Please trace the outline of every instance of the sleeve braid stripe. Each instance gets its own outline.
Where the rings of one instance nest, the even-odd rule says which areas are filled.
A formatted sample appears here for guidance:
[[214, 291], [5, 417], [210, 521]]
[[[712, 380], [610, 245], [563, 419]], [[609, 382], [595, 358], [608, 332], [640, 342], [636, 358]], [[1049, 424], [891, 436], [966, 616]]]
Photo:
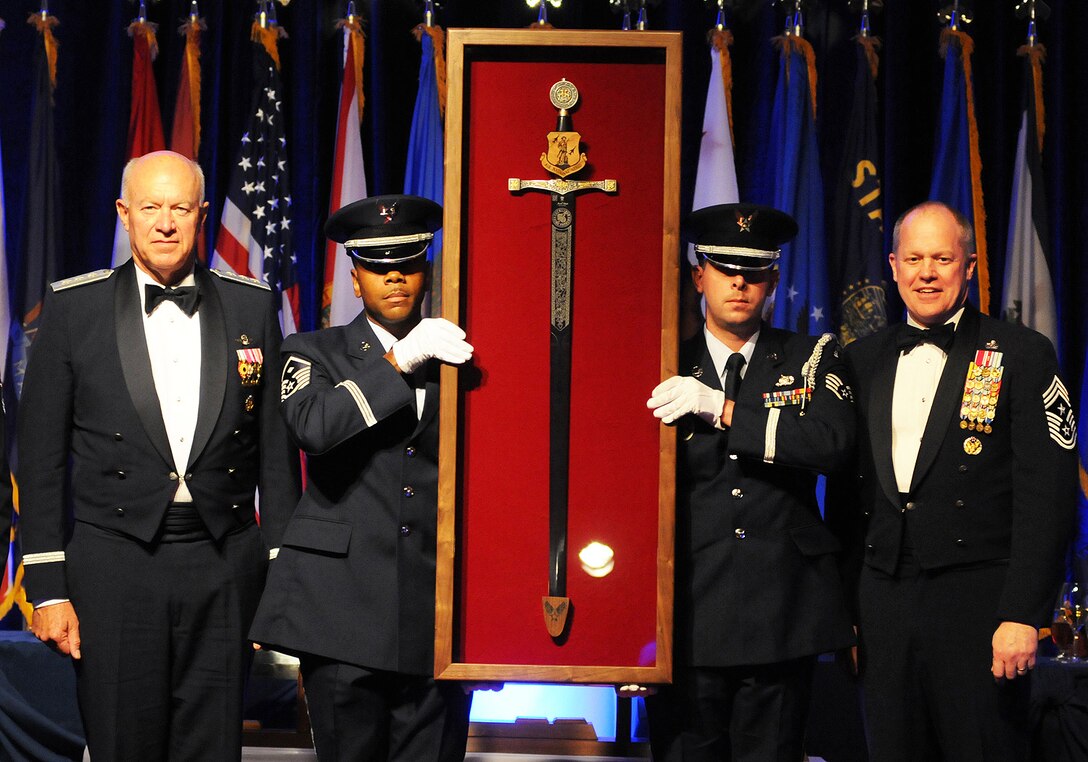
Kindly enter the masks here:
[[22, 559], [23, 566], [27, 566], [48, 563], [65, 562], [65, 551], [52, 551], [39, 553], [25, 554]]
[[366, 399], [358, 385], [353, 381], [349, 380], [345, 380], [336, 385], [336, 388], [344, 388], [351, 396], [359, 409], [364, 421], [368, 427], [377, 424], [377, 419], [369, 403]]

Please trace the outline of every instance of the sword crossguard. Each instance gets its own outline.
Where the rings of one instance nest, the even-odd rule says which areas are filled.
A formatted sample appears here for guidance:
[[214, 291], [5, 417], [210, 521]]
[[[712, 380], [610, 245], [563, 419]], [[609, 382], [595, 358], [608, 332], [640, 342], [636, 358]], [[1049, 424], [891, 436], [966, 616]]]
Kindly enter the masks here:
[[553, 193], [560, 196], [564, 196], [590, 190], [598, 190], [608, 193], [615, 193], [618, 189], [618, 181], [614, 179], [608, 179], [597, 181], [573, 181], [560, 178], [544, 180], [524, 180], [516, 178], [508, 178], [508, 189], [512, 192], [520, 192], [528, 190], [539, 190]]

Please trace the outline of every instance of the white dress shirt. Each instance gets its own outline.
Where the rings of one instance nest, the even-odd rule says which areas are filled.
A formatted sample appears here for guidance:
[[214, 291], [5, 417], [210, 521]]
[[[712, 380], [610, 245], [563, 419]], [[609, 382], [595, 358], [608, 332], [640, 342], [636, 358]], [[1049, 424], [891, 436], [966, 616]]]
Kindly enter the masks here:
[[[726, 364], [727, 360], [735, 352], [712, 334], [708, 327], [704, 323], [703, 330], [707, 346], [715, 367], [715, 372], [721, 381], [723, 390], [725, 388]], [[739, 350], [746, 360], [741, 372], [741, 378], [743, 379], [751, 362], [760, 331], [756, 331]]]
[[[183, 478], [189, 459], [198, 416], [200, 397], [201, 343], [199, 310], [188, 317], [175, 302], [164, 300], [157, 305], [151, 315], [146, 315], [145, 306], [145, 284], [161, 285], [141, 269], [135, 268], [146, 341], [151, 364], [155, 387], [179, 482], [174, 498], [175, 502], [192, 503], [192, 497]], [[191, 273], [177, 286], [195, 286], [195, 277]]]
[[[947, 353], [932, 343], [927, 342], [916, 345], [909, 353], [900, 352], [895, 377], [892, 399], [892, 460], [898, 491], [902, 493], [909, 492], [922, 439], [940, 379], [947, 360]], [[957, 326], [963, 312], [962, 308], [946, 322]], [[907, 323], [916, 328], [926, 328], [908, 316]]]
[[[416, 407], [417, 419], [421, 419], [425, 401], [426, 390], [423, 374], [426, 363], [413, 374], [412, 380], [416, 396]], [[379, 324], [367, 317], [369, 325], [382, 345], [384, 352], [388, 353], [391, 347], [397, 340], [395, 336]]]

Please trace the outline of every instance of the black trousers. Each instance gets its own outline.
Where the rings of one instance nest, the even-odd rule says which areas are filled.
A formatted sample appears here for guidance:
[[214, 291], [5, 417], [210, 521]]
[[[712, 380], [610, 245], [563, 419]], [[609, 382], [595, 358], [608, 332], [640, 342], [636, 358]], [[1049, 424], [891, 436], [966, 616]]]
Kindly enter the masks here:
[[662, 687], [657, 694], [647, 699], [652, 754], [655, 762], [800, 762], [803, 757], [804, 735], [808, 714], [815, 657], [806, 657], [785, 662], [766, 665], [733, 667], [675, 667], [673, 685]]
[[925, 573], [909, 552], [902, 559], [897, 574], [891, 576], [865, 566], [860, 581], [860, 663], [866, 724], [871, 758], [879, 762], [995, 762], [1029, 759], [1029, 676], [997, 682], [991, 673], [992, 637], [999, 623], [994, 616], [1008, 566], [999, 562]]
[[76, 662], [78, 697], [90, 754], [94, 762], [144, 762], [154, 760], [215, 762], [240, 759], [243, 687], [252, 649], [245, 637], [262, 590], [268, 555], [255, 524], [242, 529], [216, 543], [209, 539], [148, 545], [85, 523], [78, 523], [66, 551], [70, 595], [80, 623], [82, 659]]
[[316, 753], [321, 762], [377, 762], [384, 760], [411, 762], [448, 762], [463, 760], [466, 750], [471, 696], [465, 694], [459, 682], [436, 681], [429, 677], [368, 669], [310, 655], [301, 655], [300, 662]]

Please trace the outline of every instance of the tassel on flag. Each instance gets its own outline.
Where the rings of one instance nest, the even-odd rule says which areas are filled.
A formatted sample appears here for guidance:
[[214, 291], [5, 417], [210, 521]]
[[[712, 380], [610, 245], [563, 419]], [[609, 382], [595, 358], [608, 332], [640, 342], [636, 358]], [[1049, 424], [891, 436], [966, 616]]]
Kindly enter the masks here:
[[254, 83], [250, 114], [231, 175], [213, 257], [213, 266], [262, 281], [271, 288], [279, 306], [281, 327], [285, 336], [297, 331], [299, 323], [299, 299], [296, 260], [291, 241], [290, 195], [285, 130], [281, 100], [283, 96], [277, 40], [284, 32], [277, 24], [263, 14], [252, 26]]
[[[363, 111], [362, 79], [364, 36], [352, 3], [346, 18], [339, 21], [337, 25], [344, 33], [344, 54], [330, 200], [330, 213], [367, 196], [364, 161], [360, 134]], [[347, 324], [356, 317], [359, 311], [359, 302], [354, 293], [351, 276], [352, 265], [343, 244], [328, 240], [325, 249], [324, 278], [320, 324], [322, 328]]]
[[[129, 25], [128, 32], [133, 41], [132, 87], [128, 136], [128, 159], [136, 158], [150, 152], [165, 149], [165, 142], [156, 85], [152, 65], [158, 51], [156, 32], [157, 25], [148, 22], [142, 14]], [[119, 218], [116, 222], [113, 252], [111, 266], [116, 267], [131, 258], [130, 240]]]
[[985, 219], [981, 182], [981, 164], [978, 133], [974, 104], [971, 58], [973, 51], [973, 39], [966, 33], [951, 26], [943, 30], [941, 36], [941, 52], [945, 62], [939, 121], [935, 145], [934, 168], [929, 197], [947, 204], [961, 213], [971, 222], [975, 235], [978, 278], [970, 281], [969, 298], [984, 313], [989, 313], [990, 291]]
[[836, 187], [835, 244], [833, 251], [838, 258], [837, 281], [841, 286], [839, 326], [839, 336], [844, 345], [875, 332], [887, 325], [886, 295], [884, 288], [883, 212], [879, 162], [881, 155], [876, 128], [877, 99], [875, 83], [879, 62], [877, 52], [880, 40], [867, 35], [867, 19], [863, 24], [863, 33], [856, 37], [857, 57], [852, 109], [846, 126], [845, 149]]
[[1045, 122], [1042, 95], [1042, 65], [1046, 51], [1040, 44], [1022, 46], [1017, 53], [1025, 58], [1024, 102], [1018, 138], [1011, 201], [1002, 312], [1005, 319], [1027, 326], [1047, 336], [1055, 346], [1059, 347], [1058, 322], [1051, 264], [1044, 179], [1042, 173], [1041, 155]]
[[[419, 80], [410, 133], [405, 177], [404, 192], [429, 199], [441, 205], [444, 199], [444, 117], [446, 89], [444, 51], [444, 33], [441, 27], [430, 24], [421, 24], [414, 28], [413, 33], [421, 45]], [[442, 308], [442, 230], [437, 230], [427, 252], [431, 265], [431, 284], [427, 314], [439, 316]]]

